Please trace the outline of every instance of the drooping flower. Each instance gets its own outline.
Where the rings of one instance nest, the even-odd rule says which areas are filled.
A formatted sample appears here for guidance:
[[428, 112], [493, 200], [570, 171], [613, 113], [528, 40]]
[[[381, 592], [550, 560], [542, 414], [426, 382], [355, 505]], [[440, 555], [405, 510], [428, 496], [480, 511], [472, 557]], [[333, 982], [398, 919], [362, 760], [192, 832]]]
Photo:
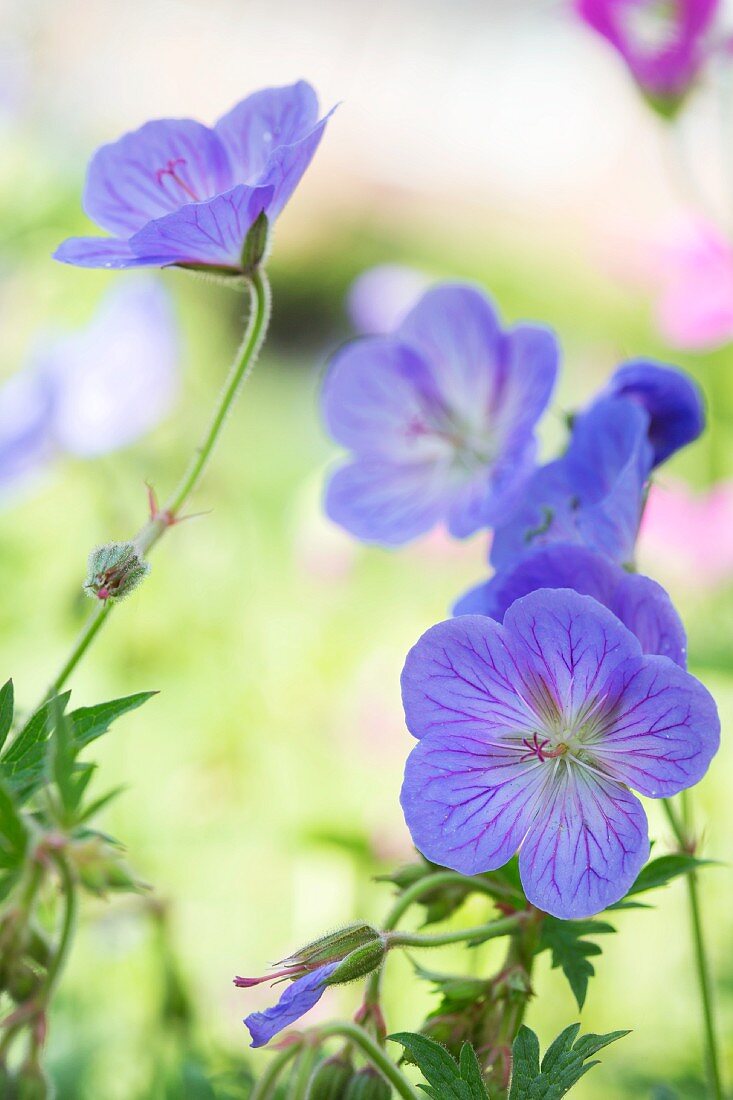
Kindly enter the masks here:
[[48, 334], [40, 339], [27, 365], [5, 383], [0, 392], [0, 491], [4, 497], [23, 487], [63, 453], [91, 457], [128, 445], [157, 424], [169, 410], [178, 388], [178, 340], [176, 324], [167, 293], [149, 278], [136, 278], [126, 285], [117, 287], [106, 296], [90, 325], [75, 332]]
[[347, 303], [348, 315], [357, 333], [365, 335], [387, 335], [398, 327], [421, 296], [428, 288], [429, 280], [426, 274], [407, 265], [391, 263], [375, 266], [361, 273], [353, 282], [348, 293]]
[[211, 128], [191, 119], [163, 119], [150, 122], [97, 151], [89, 165], [84, 195], [84, 211], [101, 227], [114, 235], [106, 238], [73, 238], [63, 243], [54, 255], [60, 261], [87, 267], [117, 268], [176, 265], [209, 268], [235, 275], [243, 271], [242, 255], [248, 232], [262, 213], [272, 224], [292, 195], [319, 145], [328, 117], [319, 120], [317, 96], [309, 84], [301, 80], [292, 86], [260, 90], [240, 102]]
[[519, 868], [526, 896], [537, 907], [562, 919], [589, 917], [622, 898], [650, 853], [646, 816], [632, 789], [648, 797], [668, 797], [694, 784], [703, 776], [718, 746], [720, 727], [714, 701], [699, 682], [666, 657], [643, 655], [637, 638], [597, 600], [566, 589], [540, 589], [512, 603], [501, 625], [484, 616], [461, 616], [430, 628], [408, 655], [402, 681], [407, 727], [420, 740], [408, 759], [402, 794], [403, 810], [416, 847], [430, 860], [469, 875], [499, 868], [519, 849]]
[[455, 604], [454, 615], [484, 614], [501, 623], [510, 607], [518, 599], [538, 589], [566, 588], [591, 597], [607, 607], [638, 639], [644, 653], [666, 656], [682, 667], [686, 667], [686, 633], [681, 620], [665, 590], [651, 578], [628, 572], [589, 548], [571, 544], [556, 544], [539, 549], [515, 565], [473, 588]]
[[617, 368], [600, 397], [613, 396], [638, 402], [649, 415], [648, 437], [653, 449], [653, 466], [657, 466], [668, 459], [673, 453], [697, 439], [705, 427], [705, 411], [702, 395], [697, 385], [688, 375], [674, 367], [648, 360], [638, 359], [624, 363]]
[[328, 516], [362, 540], [388, 545], [401, 545], [444, 521], [453, 535], [461, 538], [508, 515], [535, 464], [535, 426], [549, 400], [557, 373], [558, 349], [553, 334], [544, 327], [522, 324], [503, 332], [488, 297], [469, 285], [440, 285], [424, 295], [392, 336], [357, 340], [335, 356], [324, 388], [323, 403], [327, 425], [334, 439], [352, 452], [352, 460], [333, 474], [326, 495]]
[[720, 6], [719, 0], [575, 0], [575, 8], [582, 19], [613, 46], [622, 57], [641, 90], [653, 106], [664, 114], [674, 113], [697, 78], [710, 53], [709, 32]]
[[[285, 988], [277, 1004], [262, 1011], [249, 1014], [244, 1020], [252, 1039], [251, 1046], [255, 1048], [265, 1045], [277, 1034], [294, 1023], [309, 1011], [320, 999], [327, 987], [326, 983], [337, 967], [339, 963], [331, 963], [304, 973]], [[249, 979], [235, 979], [235, 984], [245, 988]]]
[[568, 449], [562, 457], [538, 469], [522, 491], [521, 502], [506, 522], [496, 526], [489, 559], [496, 569], [506, 569], [541, 546], [557, 543], [584, 544], [620, 564], [631, 563], [643, 505], [645, 486], [652, 466], [653, 452], [648, 438], [649, 416], [639, 401], [613, 396], [599, 398], [587, 411], [576, 416]]

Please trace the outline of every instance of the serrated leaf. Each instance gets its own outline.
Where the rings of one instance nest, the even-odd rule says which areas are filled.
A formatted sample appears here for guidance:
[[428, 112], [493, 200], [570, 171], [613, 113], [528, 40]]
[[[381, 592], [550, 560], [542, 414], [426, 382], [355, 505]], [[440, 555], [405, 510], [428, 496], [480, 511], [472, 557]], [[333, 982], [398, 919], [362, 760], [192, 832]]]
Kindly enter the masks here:
[[582, 1008], [586, 997], [589, 978], [596, 972], [588, 957], [600, 955], [602, 951], [601, 946], [585, 937], [615, 933], [615, 928], [606, 922], [591, 919], [585, 920], [564, 921], [547, 915], [543, 922], [538, 953], [550, 949], [553, 969], [560, 967], [565, 975], [578, 1004], [578, 1009]]
[[[661, 856], [648, 862], [642, 869], [631, 887], [625, 896], [627, 898], [646, 891], [664, 886], [676, 878], [690, 873], [702, 866], [709, 865], [712, 861], [702, 860], [686, 853], [674, 853]], [[624, 899], [618, 904], [623, 905]]]
[[472, 1046], [467, 1042], [461, 1047], [459, 1065], [461, 1076], [468, 1086], [471, 1100], [491, 1100], [484, 1080], [476, 1052]]
[[158, 692], [153, 691], [140, 693], [88, 707], [78, 708], [69, 715], [69, 720], [72, 724], [76, 745], [80, 748], [90, 743], [107, 732], [114, 721], [123, 715], [139, 707]]
[[12, 723], [14, 711], [14, 688], [12, 679], [9, 679], [0, 690], [0, 748], [1, 750], [12, 727]]
[[513, 1045], [513, 1064], [509, 1100], [560, 1100], [580, 1078], [597, 1064], [597, 1060], [587, 1060], [606, 1046], [626, 1035], [629, 1031], [619, 1031], [603, 1035], [589, 1033], [578, 1038], [579, 1024], [574, 1024], [565, 1029], [551, 1044], [540, 1064], [539, 1055], [539, 1041], [533, 1031], [524, 1025], [520, 1029]]
[[71, 693], [67, 691], [50, 699], [32, 715], [0, 758], [0, 773], [12, 787], [19, 802], [25, 801], [42, 782], [45, 771], [49, 736], [53, 727], [55, 709], [59, 708], [63, 712]]
[[10, 787], [0, 782], [0, 868], [5, 871], [11, 871], [22, 866], [26, 852], [28, 840], [28, 831], [19, 808], [16, 804]]
[[434, 1041], [420, 1034], [403, 1032], [388, 1036], [391, 1040], [397, 1042], [405, 1048], [410, 1060], [418, 1067], [428, 1083], [428, 1088], [421, 1086], [424, 1091], [435, 1100], [474, 1100], [475, 1093], [471, 1093], [469, 1084], [462, 1079], [459, 1066], [444, 1047]]

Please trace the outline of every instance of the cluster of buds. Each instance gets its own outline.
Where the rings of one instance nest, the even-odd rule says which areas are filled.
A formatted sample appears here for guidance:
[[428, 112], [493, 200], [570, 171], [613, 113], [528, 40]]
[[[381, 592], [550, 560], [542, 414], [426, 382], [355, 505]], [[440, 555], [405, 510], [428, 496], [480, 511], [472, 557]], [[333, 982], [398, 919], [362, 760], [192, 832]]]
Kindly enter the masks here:
[[122, 849], [99, 834], [91, 834], [70, 843], [68, 850], [69, 861], [74, 868], [81, 884], [87, 891], [100, 897], [105, 897], [111, 892], [138, 892], [147, 888], [137, 879], [124, 861]]
[[142, 581], [150, 570], [150, 566], [133, 542], [113, 542], [92, 550], [88, 560], [87, 578], [84, 584], [84, 589], [90, 597], [105, 602], [112, 600], [118, 600], [130, 594]]

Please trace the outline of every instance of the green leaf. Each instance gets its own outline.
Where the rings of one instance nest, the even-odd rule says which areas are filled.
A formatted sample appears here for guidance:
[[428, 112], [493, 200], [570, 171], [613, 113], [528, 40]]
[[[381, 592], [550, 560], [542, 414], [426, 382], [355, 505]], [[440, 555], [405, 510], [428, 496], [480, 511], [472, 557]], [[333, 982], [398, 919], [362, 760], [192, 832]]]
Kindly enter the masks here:
[[602, 954], [600, 945], [584, 937], [615, 933], [615, 928], [606, 922], [591, 919], [564, 921], [547, 915], [543, 922], [538, 954], [547, 949], [551, 951], [553, 969], [560, 967], [565, 975], [578, 1004], [578, 1009], [582, 1008], [586, 997], [589, 978], [594, 975], [595, 969], [588, 957]]
[[580, 1024], [574, 1024], [565, 1029], [551, 1044], [540, 1064], [539, 1056], [540, 1050], [538, 1038], [533, 1031], [524, 1025], [520, 1028], [513, 1045], [513, 1066], [509, 1100], [560, 1100], [598, 1061], [587, 1061], [595, 1054], [606, 1046], [629, 1033], [628, 1031], [618, 1031], [603, 1035], [589, 1033], [577, 1039]]
[[29, 719], [0, 758], [0, 774], [10, 783], [20, 800], [24, 800], [38, 785], [44, 774], [49, 736], [53, 727], [54, 715], [59, 708], [62, 713], [71, 694], [67, 691], [46, 701]]
[[419, 1086], [434, 1100], [490, 1100], [475, 1053], [468, 1043], [463, 1045], [460, 1056], [460, 1065], [438, 1042], [419, 1034], [402, 1032], [388, 1037], [404, 1047], [409, 1060], [419, 1068], [428, 1084]]
[[[712, 861], [702, 860], [686, 853], [675, 853], [661, 856], [647, 863], [642, 869], [625, 897], [627, 898], [646, 891], [664, 886], [676, 878], [691, 873], [699, 867], [709, 865]], [[619, 907], [623, 906], [625, 898], [621, 902], [617, 903]]]
[[0, 748], [1, 750], [11, 729], [14, 711], [14, 688], [12, 679], [9, 679], [0, 690]]
[[111, 724], [119, 717], [139, 707], [158, 692], [153, 691], [137, 693], [133, 695], [88, 707], [80, 708], [74, 711], [68, 716], [73, 728], [73, 735], [78, 748], [85, 746], [108, 731]]
[[21, 867], [26, 853], [28, 841], [28, 831], [9, 785], [0, 782], [0, 868], [4, 871], [11, 871]]

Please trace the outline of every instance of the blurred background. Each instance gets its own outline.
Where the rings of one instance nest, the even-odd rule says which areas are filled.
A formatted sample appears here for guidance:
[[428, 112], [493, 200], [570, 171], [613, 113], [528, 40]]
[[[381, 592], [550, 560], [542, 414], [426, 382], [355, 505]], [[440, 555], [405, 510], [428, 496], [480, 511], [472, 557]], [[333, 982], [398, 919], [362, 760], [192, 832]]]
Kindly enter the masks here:
[[[397, 797], [410, 740], [402, 721], [398, 684], [405, 651], [485, 569], [485, 538], [454, 544], [438, 533], [396, 553], [360, 547], [322, 516], [323, 476], [337, 457], [319, 422], [318, 393], [325, 361], [358, 326], [380, 326], [367, 291], [347, 304], [352, 280], [376, 264], [410, 265], [391, 280], [395, 315], [424, 280], [474, 279], [492, 294], [506, 320], [541, 319], [557, 329], [565, 355], [557, 406], [543, 425], [547, 454], [561, 439], [562, 412], [586, 400], [621, 358], [648, 354], [686, 367], [706, 391], [712, 430], [660, 473], [642, 538], [641, 567], [668, 586], [689, 627], [691, 668], [717, 696], [726, 730], [733, 714], [733, 325], [676, 331], [667, 296], [683, 285], [704, 227], [733, 217], [733, 90], [714, 66], [678, 125], [667, 127], [645, 107], [618, 58], [560, 3], [523, 0], [94, 0], [5, 0], [0, 19], [0, 370], [5, 380], [22, 373], [59, 330], [88, 328], [110, 291], [139, 277], [62, 267], [49, 257], [63, 237], [92, 231], [79, 203], [87, 159], [97, 146], [153, 117], [190, 115], [210, 123], [251, 90], [304, 77], [315, 85], [325, 108], [340, 102], [317, 156], [277, 229], [271, 268], [275, 308], [270, 341], [193, 504], [207, 515], [174, 529], [156, 553], [145, 589], [126, 602], [72, 681], [76, 706], [153, 687], [161, 695], [117, 726], [95, 753], [106, 784], [127, 786], [102, 823], [129, 846], [130, 862], [155, 891], [147, 899], [89, 902], [51, 1028], [51, 1061], [63, 1100], [146, 1100], [240, 1096], [249, 1071], [260, 1074], [268, 1053], [249, 1054], [241, 1016], [270, 1002], [271, 990], [236, 991], [232, 976], [259, 972], [309, 938], [358, 917], [380, 920], [391, 890], [372, 878], [411, 856]], [[130, 535], [145, 517], [147, 481], [166, 495], [203, 427], [241, 333], [244, 305], [240, 295], [173, 270], [151, 276], [170, 313], [171, 342], [149, 366], [155, 406], [131, 441], [116, 420], [115, 379], [148, 345], [120, 355], [117, 336], [91, 342], [70, 416], [93, 416], [99, 398], [110, 424], [91, 457], [61, 428], [52, 454], [0, 480], [0, 668], [29, 708], [59, 665], [90, 606], [79, 592], [89, 548]], [[618, 913], [619, 936], [608, 938], [582, 1018], [584, 1030], [634, 1029], [573, 1092], [581, 1100], [639, 1097], [703, 1097], [697, 1005], [682, 882], [656, 895], [658, 910]], [[705, 915], [729, 1055], [733, 1013], [730, 796], [733, 750], [726, 740], [696, 799], [706, 854], [725, 863], [704, 873]], [[542, 956], [529, 1020], [545, 1043], [578, 1015], [566, 983]], [[409, 979], [408, 960], [393, 959], [386, 988], [390, 1030], [416, 1028], [433, 1001]], [[354, 1009], [356, 990], [327, 995], [312, 1016]], [[671, 839], [656, 806], [647, 806], [662, 851]], [[470, 956], [478, 973], [493, 962], [490, 944]], [[448, 948], [429, 960], [445, 970], [458, 960]], [[0, 429], [9, 416], [9, 387], [0, 391]], [[722, 244], [721, 281], [733, 278]]]

